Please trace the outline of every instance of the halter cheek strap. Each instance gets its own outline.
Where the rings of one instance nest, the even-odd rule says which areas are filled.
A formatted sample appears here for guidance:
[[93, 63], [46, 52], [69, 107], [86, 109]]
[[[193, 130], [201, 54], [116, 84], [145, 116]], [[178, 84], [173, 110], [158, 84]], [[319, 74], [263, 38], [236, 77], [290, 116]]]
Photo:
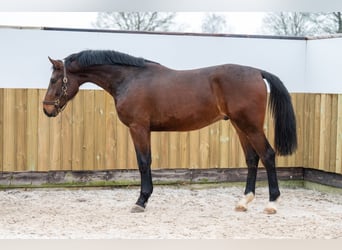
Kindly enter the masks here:
[[65, 61], [63, 59], [62, 63], [63, 61], [63, 83], [66, 84], [67, 84], [68, 81], [66, 71]]
[[66, 69], [64, 61], [63, 62], [63, 83], [61, 89], [62, 90], [60, 96], [56, 99], [53, 101], [43, 101], [43, 104], [50, 105], [54, 105], [58, 112], [58, 113], [64, 110], [64, 109], [66, 105], [62, 105], [64, 106], [60, 107], [60, 99], [63, 97], [68, 95], [67, 93], [68, 87], [67, 82], [68, 84], [68, 77], [67, 79]]

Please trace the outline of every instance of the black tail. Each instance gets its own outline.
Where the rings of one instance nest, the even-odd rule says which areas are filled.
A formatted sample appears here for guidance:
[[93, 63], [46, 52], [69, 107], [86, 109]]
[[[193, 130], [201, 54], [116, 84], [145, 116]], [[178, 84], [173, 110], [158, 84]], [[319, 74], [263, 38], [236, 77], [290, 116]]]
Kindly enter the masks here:
[[274, 142], [276, 151], [279, 155], [290, 155], [296, 150], [297, 146], [296, 120], [290, 96], [287, 90], [281, 81], [278, 77], [270, 73], [261, 70], [261, 74], [264, 79], [266, 79], [269, 84], [270, 88], [270, 99], [269, 103], [271, 112], [274, 118], [275, 134]]

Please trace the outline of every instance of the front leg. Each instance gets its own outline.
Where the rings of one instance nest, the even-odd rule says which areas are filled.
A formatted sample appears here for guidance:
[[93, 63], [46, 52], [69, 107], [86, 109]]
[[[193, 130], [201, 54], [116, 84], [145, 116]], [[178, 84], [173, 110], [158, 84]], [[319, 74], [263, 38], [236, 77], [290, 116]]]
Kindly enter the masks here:
[[139, 169], [140, 174], [141, 178], [141, 186], [140, 195], [137, 201], [135, 206], [132, 208], [131, 212], [144, 212], [147, 202], [153, 191], [153, 186], [151, 172], [151, 154], [150, 152], [146, 153], [142, 153], [138, 150], [136, 148], [136, 152]]
[[140, 125], [135, 124], [130, 126], [130, 132], [135, 148], [138, 165], [141, 178], [141, 186], [140, 195], [135, 205], [130, 212], [144, 212], [147, 202], [153, 191], [153, 187], [151, 171], [151, 158], [150, 135], [150, 130], [145, 127]]

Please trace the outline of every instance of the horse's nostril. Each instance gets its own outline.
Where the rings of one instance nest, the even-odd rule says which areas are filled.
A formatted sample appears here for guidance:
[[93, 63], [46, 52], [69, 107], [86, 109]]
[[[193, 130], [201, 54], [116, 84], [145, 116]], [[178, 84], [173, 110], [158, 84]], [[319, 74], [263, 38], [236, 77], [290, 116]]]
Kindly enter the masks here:
[[45, 108], [43, 108], [44, 114], [49, 117], [51, 116], [51, 114], [47, 112]]
[[52, 113], [48, 112], [44, 107], [43, 110], [46, 116], [51, 117], [55, 117], [56, 116], [55, 112], [50, 112]]

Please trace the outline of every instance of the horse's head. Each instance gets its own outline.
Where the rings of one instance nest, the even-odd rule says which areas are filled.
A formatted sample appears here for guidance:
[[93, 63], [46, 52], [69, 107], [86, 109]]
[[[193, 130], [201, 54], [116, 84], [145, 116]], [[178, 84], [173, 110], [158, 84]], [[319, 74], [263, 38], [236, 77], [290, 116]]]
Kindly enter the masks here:
[[45, 114], [50, 117], [54, 117], [58, 115], [65, 107], [68, 101], [75, 96], [79, 89], [79, 82], [76, 76], [72, 74], [66, 67], [63, 61], [59, 60], [54, 60], [49, 57], [49, 59], [53, 66], [53, 71], [50, 80], [49, 86], [44, 99], [43, 104], [43, 109]]

